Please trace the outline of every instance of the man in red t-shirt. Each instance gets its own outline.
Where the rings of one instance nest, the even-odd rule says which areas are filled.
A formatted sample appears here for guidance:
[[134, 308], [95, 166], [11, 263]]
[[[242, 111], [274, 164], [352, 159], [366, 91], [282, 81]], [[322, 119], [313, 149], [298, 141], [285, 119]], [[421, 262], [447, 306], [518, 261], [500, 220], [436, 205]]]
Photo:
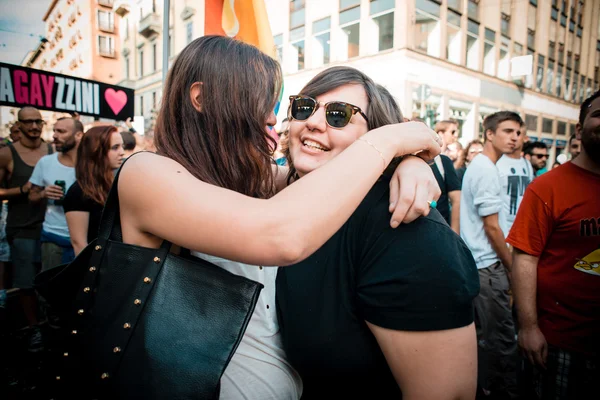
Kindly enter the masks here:
[[514, 248], [512, 281], [520, 329], [518, 341], [521, 349], [533, 366], [533, 384], [538, 397], [544, 399], [600, 399], [600, 385], [596, 382], [600, 369], [600, 121], [600, 92], [596, 92], [582, 104], [577, 127], [577, 137], [582, 143], [581, 153], [577, 158], [537, 178], [528, 187], [507, 240]]

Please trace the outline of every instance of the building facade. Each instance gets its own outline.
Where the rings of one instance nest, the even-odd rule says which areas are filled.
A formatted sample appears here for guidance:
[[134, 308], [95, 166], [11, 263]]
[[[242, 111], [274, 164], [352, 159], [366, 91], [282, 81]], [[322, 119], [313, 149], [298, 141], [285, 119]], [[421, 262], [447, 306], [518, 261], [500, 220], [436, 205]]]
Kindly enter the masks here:
[[[120, 18], [114, 9], [114, 0], [52, 0], [43, 18], [45, 25], [45, 34], [36, 48], [28, 53], [24, 58], [21, 65], [33, 68], [114, 84], [121, 82], [123, 73], [120, 51]], [[43, 135], [45, 139], [50, 140], [52, 133], [52, 127], [56, 119], [66, 114], [47, 111], [42, 111], [46, 124]], [[10, 108], [2, 108], [2, 121], [9, 121], [3, 127], [3, 136], [7, 135], [10, 124], [15, 120], [18, 109]], [[93, 122], [93, 118], [82, 116], [82, 120], [86, 125]]]
[[163, 28], [164, 4], [162, 0], [121, 0], [116, 3], [117, 12], [121, 13], [122, 51], [121, 49], [123, 78], [119, 84], [135, 89], [135, 114], [144, 116], [146, 129], [152, 126], [152, 118], [159, 106], [162, 93], [162, 77], [163, 39], [164, 35], [169, 35], [169, 61], [194, 39], [204, 34], [204, 1], [176, 0], [170, 0], [170, 16], [169, 31], [165, 32]]
[[[297, 93], [306, 82], [323, 69], [333, 65], [348, 65], [360, 69], [388, 88], [397, 99], [405, 116], [424, 118], [430, 125], [442, 119], [454, 118], [460, 122], [462, 144], [482, 135], [482, 120], [488, 115], [500, 109], [518, 111], [526, 121], [528, 136], [533, 140], [541, 140], [550, 145], [552, 157], [564, 148], [577, 123], [579, 104], [599, 87], [600, 43], [600, 0], [343, 0], [295, 1], [267, 0], [267, 7], [278, 54], [285, 76], [284, 103], [278, 116], [279, 121], [285, 118], [288, 96]], [[519, 66], [532, 73], [514, 76]]]
[[37, 49], [24, 59], [23, 65], [30, 67], [79, 77], [114, 84], [122, 80], [122, 71], [119, 53], [119, 17], [114, 11], [114, 0], [52, 0], [48, 9], [43, 19], [46, 24], [46, 34]]

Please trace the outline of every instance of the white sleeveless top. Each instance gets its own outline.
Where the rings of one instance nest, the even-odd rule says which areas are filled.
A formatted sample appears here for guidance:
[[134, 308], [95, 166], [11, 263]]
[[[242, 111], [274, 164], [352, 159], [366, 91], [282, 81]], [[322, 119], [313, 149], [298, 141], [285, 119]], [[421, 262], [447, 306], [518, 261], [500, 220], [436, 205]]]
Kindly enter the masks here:
[[286, 355], [283, 349], [276, 312], [275, 299], [275, 283], [277, 272], [277, 267], [260, 267], [236, 262], [197, 252], [191, 252], [194, 256], [204, 259], [230, 272], [261, 283], [264, 285], [252, 316], [240, 344], [225, 371], [221, 380], [221, 400], [270, 400], [298, 400], [302, 393], [302, 382], [300, 376], [287, 361]]

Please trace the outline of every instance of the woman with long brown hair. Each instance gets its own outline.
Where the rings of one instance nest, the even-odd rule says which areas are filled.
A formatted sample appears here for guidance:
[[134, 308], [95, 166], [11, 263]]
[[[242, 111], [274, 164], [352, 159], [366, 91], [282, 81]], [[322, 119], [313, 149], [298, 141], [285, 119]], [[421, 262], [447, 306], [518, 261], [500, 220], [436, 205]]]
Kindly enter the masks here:
[[[262, 266], [285, 266], [302, 260], [320, 247], [349, 217], [393, 157], [420, 152], [434, 157], [440, 150], [435, 134], [422, 124], [408, 123], [373, 130], [310, 176], [285, 187], [285, 173], [279, 172], [272, 158], [273, 141], [265, 127], [275, 125], [276, 119], [273, 111], [282, 85], [282, 75], [279, 63], [254, 47], [226, 37], [204, 36], [193, 41], [178, 56], [169, 71], [155, 131], [156, 154], [144, 152], [131, 156], [121, 169], [118, 188], [122, 234], [124, 243], [157, 249], [165, 240], [193, 251], [194, 255], [205, 259], [231, 272], [265, 284], [242, 340], [221, 380], [221, 398], [278, 399], [298, 399], [302, 391], [299, 377], [287, 362], [282, 348], [275, 310], [275, 285], [276, 268]], [[428, 201], [439, 192], [429, 189], [430, 169], [422, 160], [414, 158], [400, 164], [400, 195], [391, 223], [393, 227], [428, 212]], [[349, 107], [333, 110], [326, 105], [318, 111], [328, 114], [339, 123], [347, 123], [369, 117], [363, 111]]]
[[64, 207], [72, 245], [77, 255], [90, 241], [97, 237], [102, 211], [113, 181], [115, 172], [121, 165], [125, 156], [122, 137], [115, 126], [97, 126], [91, 128], [84, 134], [77, 151], [76, 174], [77, 181], [73, 184], [65, 196]]

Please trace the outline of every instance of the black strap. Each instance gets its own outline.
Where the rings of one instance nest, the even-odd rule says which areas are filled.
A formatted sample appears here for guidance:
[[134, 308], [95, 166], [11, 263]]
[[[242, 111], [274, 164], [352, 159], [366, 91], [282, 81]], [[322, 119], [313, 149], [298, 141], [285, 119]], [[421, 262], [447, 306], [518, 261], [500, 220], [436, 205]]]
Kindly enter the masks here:
[[[129, 159], [139, 153], [135, 153], [123, 162], [116, 174], [103, 210], [101, 218], [98, 238], [103, 242], [110, 240], [119, 242], [123, 242], [122, 235], [122, 231], [120, 221], [120, 212], [118, 192], [118, 183], [120, 174]], [[161, 249], [165, 248], [168, 249], [171, 247], [171, 242], [164, 240], [161, 246]], [[148, 151], [140, 152], [141, 153], [148, 153], [155, 154]]]

